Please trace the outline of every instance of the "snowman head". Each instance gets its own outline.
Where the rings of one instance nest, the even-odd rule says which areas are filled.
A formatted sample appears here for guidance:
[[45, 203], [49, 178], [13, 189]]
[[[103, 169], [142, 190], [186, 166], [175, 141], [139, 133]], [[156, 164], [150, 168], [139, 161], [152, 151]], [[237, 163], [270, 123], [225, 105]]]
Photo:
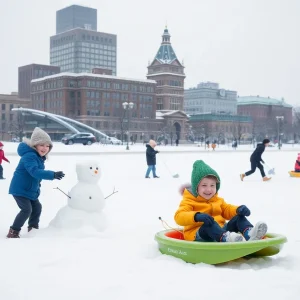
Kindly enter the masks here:
[[100, 179], [101, 175], [99, 164], [97, 161], [84, 161], [82, 162], [78, 162], [76, 165], [76, 169], [78, 181], [83, 182], [90, 183], [94, 183], [98, 181]]

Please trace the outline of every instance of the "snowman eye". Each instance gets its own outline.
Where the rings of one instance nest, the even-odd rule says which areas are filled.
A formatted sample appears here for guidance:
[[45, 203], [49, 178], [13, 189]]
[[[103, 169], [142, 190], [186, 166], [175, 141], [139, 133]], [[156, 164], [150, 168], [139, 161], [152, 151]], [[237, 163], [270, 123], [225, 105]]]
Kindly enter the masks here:
[[92, 167], [89, 168], [92, 169]]
[[96, 167], [96, 170], [98, 170], [98, 167]]
[[89, 197], [89, 199], [92, 199], [92, 197]]

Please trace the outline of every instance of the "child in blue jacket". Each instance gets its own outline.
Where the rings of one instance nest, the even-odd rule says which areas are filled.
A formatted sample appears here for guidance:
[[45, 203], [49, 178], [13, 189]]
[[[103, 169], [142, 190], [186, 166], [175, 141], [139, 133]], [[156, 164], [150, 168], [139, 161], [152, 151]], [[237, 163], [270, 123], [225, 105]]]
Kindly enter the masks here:
[[44, 163], [47, 155], [51, 150], [53, 146], [50, 136], [44, 131], [38, 127], [36, 127], [31, 135], [31, 139], [23, 138], [23, 142], [19, 144], [17, 151], [21, 158], [12, 178], [9, 189], [9, 194], [12, 194], [20, 210], [8, 232], [7, 238], [20, 238], [19, 234], [24, 224], [28, 218], [28, 232], [33, 228], [38, 229], [39, 227], [39, 221], [42, 209], [42, 206], [38, 199], [40, 194], [40, 184], [43, 179], [48, 180], [52, 180], [56, 179], [60, 180], [66, 175], [61, 171], [57, 172], [45, 170]]

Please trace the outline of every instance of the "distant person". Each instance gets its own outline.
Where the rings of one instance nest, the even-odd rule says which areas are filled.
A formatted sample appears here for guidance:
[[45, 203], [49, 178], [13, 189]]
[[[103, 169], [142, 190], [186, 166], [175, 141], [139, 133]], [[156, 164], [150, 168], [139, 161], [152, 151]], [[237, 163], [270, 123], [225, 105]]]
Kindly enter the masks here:
[[3, 173], [2, 160], [6, 161], [6, 162], [10, 163], [10, 162], [5, 156], [4, 150], [3, 149], [4, 145], [1, 141], [0, 143], [0, 180], [4, 180], [5, 178], [3, 177]]
[[300, 172], [300, 153], [298, 153], [297, 159], [295, 163], [295, 167], [294, 165], [295, 172]]
[[179, 142], [179, 141], [178, 137], [175, 142], [176, 146], [178, 146]]
[[212, 147], [213, 151], [215, 151], [216, 145], [216, 143], [212, 143]]
[[232, 143], [232, 149], [233, 147], [235, 151], [237, 147], [237, 142], [235, 139]]
[[210, 148], [210, 144], [209, 140], [207, 141], [206, 142], [207, 148], [209, 149]]
[[269, 139], [264, 139], [262, 143], [258, 143], [256, 148], [252, 154], [250, 158], [251, 166], [251, 170], [245, 173], [241, 174], [240, 175], [241, 180], [243, 181], [244, 177], [248, 176], [254, 173], [257, 167], [260, 170], [263, 181], [267, 181], [271, 179], [271, 178], [266, 176], [265, 174], [263, 164], [262, 166], [261, 162], [264, 163], [264, 162], [261, 156], [264, 151], [265, 151], [265, 147], [266, 147], [269, 145], [270, 141]]
[[156, 154], [160, 152], [154, 149], [156, 146], [157, 145], [155, 141], [154, 140], [150, 140], [148, 144], [146, 146], [146, 159], [148, 167], [146, 173], [145, 178], [151, 178], [149, 177], [151, 170], [154, 178], [159, 178], [156, 173]]
[[38, 229], [42, 207], [41, 203], [39, 202], [40, 186], [42, 180], [52, 180], [56, 179], [61, 180], [65, 175], [62, 171], [54, 172], [55, 171], [45, 170], [44, 164], [48, 154], [52, 150], [53, 145], [49, 135], [44, 131], [38, 127], [36, 127], [33, 132], [30, 139], [24, 138], [22, 142], [18, 145], [17, 151], [20, 157], [21, 157], [10, 184], [9, 192], [14, 198], [20, 210], [20, 211], [15, 218], [13, 223], [10, 228], [6, 238], [20, 238], [19, 233], [28, 218], [28, 232], [32, 230], [33, 228]]

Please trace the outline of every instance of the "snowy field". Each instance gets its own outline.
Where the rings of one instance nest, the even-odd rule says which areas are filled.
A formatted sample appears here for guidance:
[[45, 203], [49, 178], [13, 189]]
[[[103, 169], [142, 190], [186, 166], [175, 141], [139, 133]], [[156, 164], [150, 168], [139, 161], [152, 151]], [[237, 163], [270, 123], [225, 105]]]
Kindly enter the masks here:
[[[145, 145], [130, 145], [130, 150], [126, 151], [124, 146], [79, 145], [67, 146], [56, 142], [46, 164], [46, 169], [65, 172], [66, 176], [62, 181], [43, 181], [40, 199], [43, 209], [40, 225], [41, 229], [27, 234], [24, 227], [21, 233], [21, 239], [6, 239], [5, 237], [18, 209], [12, 197], [8, 192], [9, 183], [19, 159], [16, 153], [17, 143], [5, 143], [4, 150], [11, 163], [3, 162], [5, 180], [0, 181], [0, 250], [0, 300], [100, 300], [123, 300], [128, 299], [139, 300], [244, 299], [297, 300], [300, 296], [300, 237], [298, 224], [300, 204], [300, 178], [291, 178], [287, 172], [293, 168], [300, 146], [285, 145], [281, 151], [269, 147], [262, 156], [270, 166], [275, 167], [276, 175], [268, 182], [262, 182], [259, 171], [241, 182], [238, 174], [247, 171], [250, 167], [249, 156], [253, 150], [252, 146], [241, 146], [234, 152], [230, 146], [222, 146], [214, 152], [192, 145], [175, 147], [167, 146], [156, 147], [161, 151], [157, 156], [157, 172], [159, 179], [145, 179], [146, 166], [145, 157]], [[178, 192], [178, 187], [189, 180], [193, 162], [198, 159], [202, 159], [217, 170], [221, 178], [221, 187], [219, 193], [229, 203], [238, 205], [246, 204], [252, 212], [250, 220], [254, 223], [260, 220], [266, 221], [269, 227], [269, 231], [286, 235], [288, 240], [279, 254], [273, 257], [246, 260], [242, 259], [216, 266], [201, 264], [188, 264], [174, 257], [162, 255], [158, 250], [154, 237], [156, 232], [164, 229], [158, 219], [159, 215], [172, 226], [176, 227], [173, 217], [181, 198]], [[108, 198], [104, 210], [109, 222], [106, 230], [100, 233], [87, 225], [79, 230], [56, 229], [48, 225], [67, 202], [67, 197], [55, 188], [68, 192], [77, 182], [75, 167], [77, 161], [91, 159], [99, 161], [102, 173], [99, 185], [106, 197], [115, 189], [119, 192]], [[180, 178], [172, 177], [178, 173]]]

